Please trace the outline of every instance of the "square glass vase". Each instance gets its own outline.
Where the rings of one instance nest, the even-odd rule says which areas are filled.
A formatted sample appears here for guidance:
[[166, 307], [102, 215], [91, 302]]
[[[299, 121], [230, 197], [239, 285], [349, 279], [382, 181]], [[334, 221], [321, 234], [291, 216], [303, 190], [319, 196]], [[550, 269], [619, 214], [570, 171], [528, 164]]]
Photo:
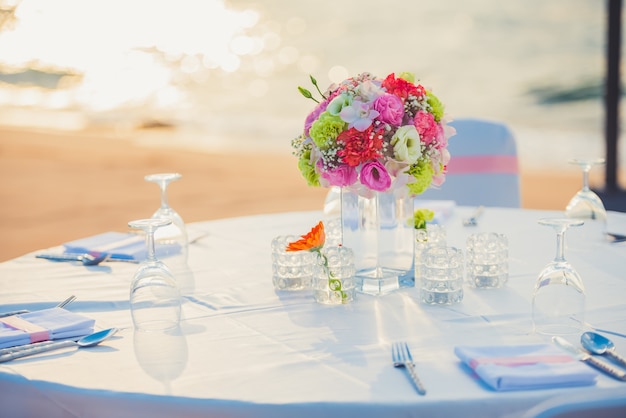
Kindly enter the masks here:
[[341, 210], [342, 244], [352, 249], [355, 257], [355, 283], [357, 292], [373, 295], [383, 295], [404, 288], [415, 286], [414, 261], [415, 231], [413, 221], [413, 198], [403, 190], [383, 192], [369, 191], [359, 193], [343, 187], [341, 193]]

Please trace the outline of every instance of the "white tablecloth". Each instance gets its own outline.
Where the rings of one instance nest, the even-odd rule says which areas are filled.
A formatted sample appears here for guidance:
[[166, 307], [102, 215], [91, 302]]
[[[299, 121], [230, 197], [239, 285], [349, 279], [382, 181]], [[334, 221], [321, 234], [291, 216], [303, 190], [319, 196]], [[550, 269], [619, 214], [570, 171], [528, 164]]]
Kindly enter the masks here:
[[[0, 264], [0, 311], [46, 308], [74, 293], [78, 299], [67, 308], [96, 319], [96, 328], [124, 327], [118, 336], [94, 348], [49, 353], [0, 365], [0, 416], [93, 417], [221, 416], [236, 417], [394, 416], [445, 417], [480, 417], [515, 416], [549, 398], [593, 391], [626, 397], [626, 385], [601, 374], [593, 387], [505, 392], [492, 392], [463, 367], [452, 351], [457, 344], [523, 344], [547, 341], [531, 332], [530, 305], [535, 278], [544, 265], [555, 257], [555, 232], [536, 223], [539, 218], [560, 216], [558, 212], [487, 208], [477, 228], [462, 228], [461, 221], [472, 209], [458, 207], [447, 221], [448, 242], [463, 249], [466, 237], [474, 231], [496, 231], [508, 235], [510, 248], [510, 282], [500, 290], [482, 291], [466, 288], [463, 302], [449, 307], [423, 306], [417, 300], [417, 289], [407, 289], [381, 297], [358, 294], [354, 303], [342, 306], [317, 305], [310, 293], [274, 292], [271, 280], [270, 240], [276, 235], [305, 233], [322, 218], [319, 212], [289, 213], [238, 218], [190, 224], [189, 229], [209, 234], [191, 245], [188, 265], [193, 277], [186, 276], [182, 329], [171, 335], [133, 331], [128, 302], [130, 281], [137, 265], [118, 262], [89, 267], [37, 259], [31, 254]], [[583, 278], [587, 292], [587, 321], [595, 327], [626, 334], [626, 244], [606, 244], [589, 251], [568, 250], [566, 256]], [[390, 343], [402, 339], [409, 341], [418, 372], [429, 392], [425, 397], [417, 395], [403, 370], [391, 367]], [[626, 214], [610, 212], [609, 230], [626, 232]], [[612, 336], [620, 353], [626, 356], [626, 337]]]

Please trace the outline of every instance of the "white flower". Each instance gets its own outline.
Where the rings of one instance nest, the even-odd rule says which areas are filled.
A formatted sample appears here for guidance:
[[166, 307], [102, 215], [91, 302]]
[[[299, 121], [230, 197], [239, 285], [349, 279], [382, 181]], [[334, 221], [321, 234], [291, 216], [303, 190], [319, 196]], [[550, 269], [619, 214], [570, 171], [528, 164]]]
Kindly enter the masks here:
[[422, 155], [421, 143], [419, 135], [414, 125], [404, 125], [397, 129], [390, 142], [394, 149], [394, 155], [397, 160], [411, 164], [415, 163]]

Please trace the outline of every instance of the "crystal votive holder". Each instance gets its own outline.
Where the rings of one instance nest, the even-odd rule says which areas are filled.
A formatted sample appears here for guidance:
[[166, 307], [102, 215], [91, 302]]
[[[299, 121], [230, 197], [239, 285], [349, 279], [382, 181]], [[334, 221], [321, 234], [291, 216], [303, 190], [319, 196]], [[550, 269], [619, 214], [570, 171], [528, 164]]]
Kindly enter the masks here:
[[462, 301], [463, 297], [463, 283], [464, 261], [463, 252], [458, 248], [446, 246], [430, 246], [423, 251], [422, 256], [421, 276], [419, 280], [419, 289], [420, 301], [425, 304], [434, 305], [451, 305]]
[[272, 268], [273, 274], [272, 279], [275, 290], [285, 290], [289, 291], [302, 290], [310, 290], [316, 262], [317, 254], [309, 251], [297, 251], [289, 252], [285, 250], [289, 243], [297, 241], [301, 237], [294, 235], [276, 236], [271, 242], [272, 254]]
[[508, 238], [503, 234], [488, 232], [486, 233], [476, 233], [469, 236], [466, 242], [466, 272], [467, 280], [472, 287], [480, 289], [490, 289], [502, 287], [508, 280]]
[[425, 249], [430, 246], [446, 246], [447, 236], [446, 229], [443, 225], [437, 224], [428, 224], [426, 229], [417, 229], [415, 232], [415, 264], [414, 262], [415, 279], [418, 280], [421, 276], [422, 254]]
[[352, 249], [341, 246], [328, 246], [323, 249], [316, 266], [312, 287], [315, 299], [318, 303], [330, 305], [346, 304], [354, 300], [356, 288], [354, 256]]

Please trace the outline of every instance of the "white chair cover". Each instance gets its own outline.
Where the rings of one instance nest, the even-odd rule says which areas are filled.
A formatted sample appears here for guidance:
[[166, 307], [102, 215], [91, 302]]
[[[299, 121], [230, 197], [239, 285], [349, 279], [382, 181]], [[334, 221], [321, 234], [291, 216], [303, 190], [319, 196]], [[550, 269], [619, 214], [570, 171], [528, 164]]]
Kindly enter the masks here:
[[510, 130], [503, 124], [496, 122], [478, 119], [459, 119], [450, 123], [457, 131], [456, 135], [450, 138], [448, 148], [452, 157], [447, 168], [446, 182], [438, 189], [431, 188], [418, 197], [419, 200], [454, 200], [458, 205], [467, 206], [482, 206], [521, 207], [520, 186], [517, 150], [515, 140]]

